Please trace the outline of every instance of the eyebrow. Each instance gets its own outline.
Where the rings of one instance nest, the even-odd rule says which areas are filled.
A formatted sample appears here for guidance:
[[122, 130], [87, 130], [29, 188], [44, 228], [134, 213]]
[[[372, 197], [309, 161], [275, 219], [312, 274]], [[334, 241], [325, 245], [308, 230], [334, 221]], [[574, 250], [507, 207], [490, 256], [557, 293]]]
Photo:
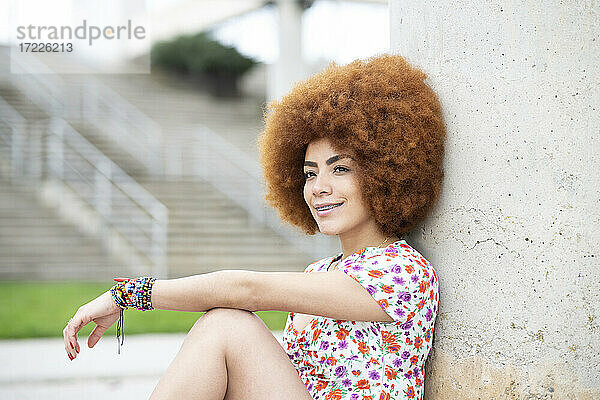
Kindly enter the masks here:
[[[339, 154], [341, 155], [337, 155], [333, 156], [327, 160], [326, 161], [326, 165], [330, 165], [335, 162], [341, 159], [346, 158], [352, 158], [350, 155], [346, 154]], [[310, 161], [305, 161], [303, 166], [317, 167], [317, 163]]]

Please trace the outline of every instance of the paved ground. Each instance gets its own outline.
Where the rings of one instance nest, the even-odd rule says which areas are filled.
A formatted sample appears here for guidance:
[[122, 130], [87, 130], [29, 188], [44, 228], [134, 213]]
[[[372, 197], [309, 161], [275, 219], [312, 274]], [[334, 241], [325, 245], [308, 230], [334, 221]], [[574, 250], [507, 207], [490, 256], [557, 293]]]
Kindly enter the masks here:
[[[87, 337], [80, 337], [79, 342], [81, 351], [75, 361], [70, 361], [66, 355], [62, 339], [29, 339], [0, 341], [0, 400], [25, 400], [30, 399], [59, 400], [101, 400], [123, 398], [130, 400], [148, 399], [159, 379], [175, 356], [184, 340], [186, 334], [149, 334], [126, 336], [120, 354], [117, 354], [117, 340], [114, 335], [103, 337], [93, 350], [87, 347]], [[282, 331], [273, 333], [281, 343]]]

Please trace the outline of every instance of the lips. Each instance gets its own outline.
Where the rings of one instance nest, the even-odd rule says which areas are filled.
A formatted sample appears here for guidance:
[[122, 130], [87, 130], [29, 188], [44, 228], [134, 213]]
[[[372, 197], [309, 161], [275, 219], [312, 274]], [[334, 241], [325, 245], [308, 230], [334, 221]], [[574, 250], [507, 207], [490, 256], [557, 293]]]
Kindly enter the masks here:
[[342, 202], [338, 203], [332, 203], [316, 206], [315, 205], [315, 209], [317, 209], [317, 211], [321, 211], [333, 208], [342, 204]]
[[[315, 206], [315, 208], [318, 216], [323, 216], [327, 215], [340, 208], [343, 204], [343, 202], [341, 203], [336, 203], [325, 206], [319, 206], [318, 210]], [[327, 207], [323, 210], [322, 207]]]

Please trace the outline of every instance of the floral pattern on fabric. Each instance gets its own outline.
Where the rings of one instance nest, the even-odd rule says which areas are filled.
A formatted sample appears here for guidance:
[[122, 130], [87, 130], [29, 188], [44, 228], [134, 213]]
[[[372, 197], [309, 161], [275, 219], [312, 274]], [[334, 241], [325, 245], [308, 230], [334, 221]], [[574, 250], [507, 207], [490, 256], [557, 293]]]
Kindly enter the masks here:
[[[438, 281], [434, 269], [426, 259], [402, 239], [385, 248], [367, 247], [347, 258], [339, 269], [362, 285], [388, 314], [393, 318], [395, 322], [350, 321], [338, 320], [317, 316], [300, 332], [293, 325], [293, 313], [288, 314], [282, 345], [314, 400], [377, 400], [423, 399], [424, 365], [432, 345], [434, 324], [438, 305]], [[329, 257], [311, 264], [305, 269], [305, 273], [324, 271], [336, 257]]]

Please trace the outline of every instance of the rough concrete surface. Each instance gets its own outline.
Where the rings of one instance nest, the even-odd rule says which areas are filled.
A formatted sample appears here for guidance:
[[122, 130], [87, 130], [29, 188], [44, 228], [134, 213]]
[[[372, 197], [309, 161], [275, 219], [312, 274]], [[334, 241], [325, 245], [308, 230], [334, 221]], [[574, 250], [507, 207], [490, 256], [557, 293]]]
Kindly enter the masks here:
[[434, 351], [429, 362], [430, 368], [427, 372], [425, 383], [425, 399], [525, 399], [529, 400], [542, 399], [546, 400], [557, 399], [599, 400], [599, 392], [597, 387], [587, 387], [579, 381], [577, 371], [571, 371], [567, 363], [558, 361], [554, 363], [533, 363], [529, 365], [517, 367], [510, 365], [494, 366], [478, 356], [469, 357], [465, 359], [458, 360], [441, 351]]
[[427, 399], [600, 399], [600, 133], [600, 3], [587, 1], [508, 2], [426, 1], [412, 2], [390, 0], [391, 53], [400, 54], [428, 74], [428, 82], [440, 97], [447, 129], [444, 181], [437, 209], [407, 240], [433, 263], [440, 282], [440, 304], [434, 336], [434, 350], [428, 364]]

